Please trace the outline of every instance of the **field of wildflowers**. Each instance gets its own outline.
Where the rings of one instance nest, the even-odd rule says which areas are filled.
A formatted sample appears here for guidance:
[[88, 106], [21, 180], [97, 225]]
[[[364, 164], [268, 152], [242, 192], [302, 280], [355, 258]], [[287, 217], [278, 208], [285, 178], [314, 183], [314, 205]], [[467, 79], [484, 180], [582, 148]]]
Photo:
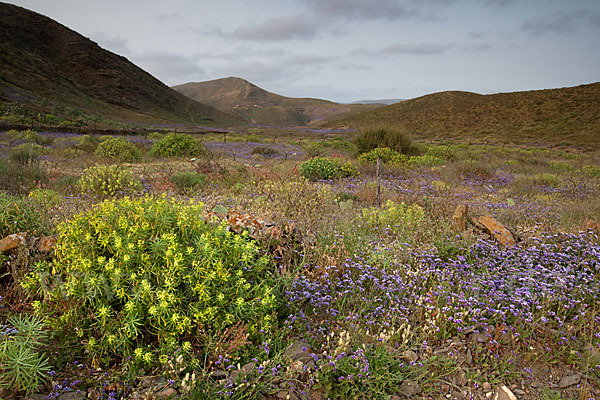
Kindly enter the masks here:
[[[28, 232], [31, 238], [54, 234], [58, 241], [52, 253], [42, 253], [33, 244], [0, 253], [0, 397], [17, 398], [33, 392], [59, 399], [67, 393], [90, 399], [160, 398], [309, 399], [388, 399], [409, 398], [488, 399], [509, 393], [519, 399], [588, 399], [600, 397], [600, 231], [600, 154], [560, 149], [450, 143], [412, 143], [406, 157], [385, 148], [358, 155], [349, 132], [334, 132], [334, 139], [312, 131], [288, 136], [255, 130], [252, 135], [228, 133], [177, 138], [194, 152], [158, 152], [156, 143], [175, 136], [122, 137], [137, 156], [125, 165], [93, 149], [111, 138], [44, 132], [0, 132], [0, 233]], [[518, 243], [507, 248], [475, 228], [457, 231], [452, 228], [452, 215], [458, 205], [468, 205], [471, 215], [491, 215], [513, 231]], [[381, 153], [396, 161], [383, 163], [379, 189], [373, 159]], [[10, 156], [25, 143], [36, 143], [36, 154], [18, 158]], [[228, 225], [232, 215], [255, 222], [244, 231]], [[343, 166], [348, 173], [329, 173], [333, 166]]]

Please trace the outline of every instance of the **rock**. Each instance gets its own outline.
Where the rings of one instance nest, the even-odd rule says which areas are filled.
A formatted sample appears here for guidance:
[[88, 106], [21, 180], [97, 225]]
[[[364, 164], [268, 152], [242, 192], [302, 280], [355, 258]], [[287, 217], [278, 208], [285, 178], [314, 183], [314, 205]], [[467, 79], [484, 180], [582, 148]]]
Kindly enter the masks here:
[[595, 222], [591, 220], [586, 220], [584, 226], [586, 230], [591, 231], [597, 235], [600, 235], [600, 222]]
[[158, 399], [166, 399], [171, 398], [177, 395], [177, 391], [175, 389], [171, 388], [165, 388], [154, 394], [153, 398]]
[[468, 205], [459, 205], [456, 209], [453, 216], [453, 221], [452, 228], [454, 232], [460, 233], [465, 231], [467, 227]]
[[392, 395], [389, 400], [401, 400], [401, 397], [397, 395]]
[[579, 383], [581, 379], [581, 375], [577, 374], [573, 374], [575, 375], [571, 375], [562, 377], [558, 384], [559, 388], [562, 389], [575, 385]]
[[42, 237], [38, 242], [36, 246], [39, 251], [44, 253], [48, 253], [52, 251], [56, 247], [57, 241], [57, 237], [55, 236], [45, 236], [47, 237]]
[[495, 397], [494, 396], [494, 400], [517, 400], [517, 398], [507, 386], [504, 385], [499, 388]]
[[47, 400], [47, 396], [43, 394], [31, 394], [22, 398], [22, 400]]
[[481, 343], [487, 343], [490, 339], [490, 337], [486, 334], [477, 332], [473, 332], [468, 335], [469, 339], [474, 342]]
[[508, 229], [501, 224], [492, 217], [490, 216], [480, 216], [477, 221], [480, 224], [485, 228], [485, 232], [493, 236], [496, 240], [502, 244], [507, 246], [511, 246], [515, 244], [515, 239]]
[[464, 371], [460, 371], [457, 376], [457, 381], [458, 385], [463, 386], [465, 386], [468, 382], [466, 375]]
[[138, 378], [139, 380], [139, 384], [142, 388], [143, 387], [157, 386], [157, 381], [159, 380], [160, 376], [156, 375], [154, 376], [142, 376]]
[[255, 367], [255, 363], [254, 362], [250, 362], [241, 367], [239, 370], [234, 370], [230, 375], [232, 382], [236, 382], [239, 376], [243, 377], [242, 378], [242, 379], [252, 372], [252, 371]]
[[482, 386], [483, 391], [486, 392], [490, 392], [492, 389], [491, 384], [488, 382], [484, 382]]
[[299, 400], [299, 398], [296, 394], [291, 391], [287, 390], [282, 390], [278, 392], [277, 392], [276, 396], [278, 399], [285, 400], [289, 399], [290, 400]]
[[0, 241], [0, 252], [8, 252], [17, 248], [21, 246], [26, 246], [27, 242], [27, 233], [21, 232], [22, 233], [17, 233], [9, 235], [4, 238]]
[[415, 382], [410, 380], [406, 380], [404, 381], [403, 381], [400, 387], [400, 391], [404, 396], [411, 397], [420, 393], [421, 389], [419, 385]]
[[61, 394], [58, 398], [58, 400], [85, 400], [86, 398], [86, 392], [84, 391], [70, 391], [72, 392], [68, 392]]
[[98, 389], [96, 388], [91, 388], [88, 390], [87, 397], [90, 400], [97, 400], [100, 398], [100, 394]]
[[468, 365], [472, 364], [473, 360], [472, 353], [470, 349], [468, 349], [466, 355], [466, 360], [465, 360]]
[[401, 354], [401, 358], [405, 361], [409, 363], [412, 362], [416, 362], [418, 359], [418, 355], [414, 352], [411, 350], [406, 350]]

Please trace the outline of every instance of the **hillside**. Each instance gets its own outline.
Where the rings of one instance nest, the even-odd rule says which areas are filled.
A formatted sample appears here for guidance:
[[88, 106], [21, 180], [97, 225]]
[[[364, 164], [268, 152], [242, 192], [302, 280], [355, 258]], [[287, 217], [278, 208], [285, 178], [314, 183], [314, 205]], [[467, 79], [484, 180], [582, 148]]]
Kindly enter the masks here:
[[222, 111], [232, 113], [253, 123], [283, 126], [306, 126], [336, 115], [373, 109], [381, 105], [356, 105], [340, 104], [324, 100], [308, 98], [292, 98], [279, 95], [265, 90], [241, 78], [230, 77], [204, 82], [193, 82], [175, 86], [173, 88], [183, 94], [195, 100], [212, 106]]
[[32, 112], [48, 112], [73, 114], [131, 122], [174, 122], [190, 124], [220, 124], [235, 121], [234, 118], [206, 105], [193, 101], [173, 90], [123, 57], [103, 49], [90, 40], [51, 19], [20, 7], [0, 2], [0, 100], [4, 110], [15, 109], [15, 104]]
[[459, 137], [463, 141], [470, 137], [476, 140], [523, 144], [575, 145], [581, 147], [600, 148], [600, 82], [576, 87], [485, 95], [467, 92], [455, 91], [435, 93], [355, 115], [328, 120], [324, 125], [331, 127], [366, 127], [378, 125], [394, 125], [403, 127], [417, 137], [446, 140]]

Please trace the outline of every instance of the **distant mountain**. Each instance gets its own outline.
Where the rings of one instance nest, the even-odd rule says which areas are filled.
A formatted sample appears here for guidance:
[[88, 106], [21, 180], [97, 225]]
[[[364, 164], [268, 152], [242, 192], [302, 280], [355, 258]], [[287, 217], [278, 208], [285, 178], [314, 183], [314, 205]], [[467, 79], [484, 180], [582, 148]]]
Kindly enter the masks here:
[[324, 100], [308, 98], [292, 98], [279, 95], [265, 90], [243, 79], [235, 77], [230, 77], [204, 82], [193, 82], [175, 86], [173, 88], [183, 94], [195, 100], [212, 106], [224, 112], [232, 113], [253, 123], [283, 126], [308, 126], [327, 118], [336, 115], [373, 109], [378, 106], [340, 104]]
[[123, 57], [103, 49], [90, 40], [47, 17], [11, 4], [0, 3], [0, 106], [6, 110], [17, 105], [33, 111], [78, 114], [83, 114], [101, 118], [131, 122], [171, 122], [214, 125], [234, 122], [238, 119], [182, 95], [164, 84]]
[[322, 125], [329, 127], [354, 127], [391, 126], [402, 127], [417, 137], [446, 140], [456, 138], [463, 141], [472, 138], [481, 141], [492, 140], [498, 142], [553, 145], [571, 145], [596, 149], [600, 149], [600, 83], [594, 83], [574, 87], [484, 95], [469, 92], [453, 91], [440, 92], [405, 101], [366, 112], [332, 119]]
[[397, 103], [406, 100], [404, 99], [376, 99], [374, 100], [361, 100], [350, 103], [353, 104], [378, 104], [389, 105]]

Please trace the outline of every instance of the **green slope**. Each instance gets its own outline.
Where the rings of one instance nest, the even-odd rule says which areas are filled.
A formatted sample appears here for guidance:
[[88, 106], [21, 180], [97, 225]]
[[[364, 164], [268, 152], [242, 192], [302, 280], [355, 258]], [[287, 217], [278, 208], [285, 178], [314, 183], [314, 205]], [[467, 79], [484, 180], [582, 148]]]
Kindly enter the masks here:
[[193, 101], [173, 90], [123, 57], [100, 48], [97, 44], [51, 19], [20, 7], [0, 2], [0, 100], [5, 110], [16, 104], [34, 111], [58, 112], [62, 110], [109, 119], [131, 122], [175, 122], [189, 124], [224, 124], [234, 122], [238, 119], [206, 105]]
[[576, 87], [485, 95], [467, 92], [453, 91], [436, 93], [409, 100], [367, 112], [328, 120], [323, 125], [330, 127], [352, 127], [393, 126], [404, 128], [417, 137], [446, 140], [451, 139], [467, 140], [471, 138], [505, 143], [530, 144], [571, 145], [590, 148], [600, 148], [600, 82]]

